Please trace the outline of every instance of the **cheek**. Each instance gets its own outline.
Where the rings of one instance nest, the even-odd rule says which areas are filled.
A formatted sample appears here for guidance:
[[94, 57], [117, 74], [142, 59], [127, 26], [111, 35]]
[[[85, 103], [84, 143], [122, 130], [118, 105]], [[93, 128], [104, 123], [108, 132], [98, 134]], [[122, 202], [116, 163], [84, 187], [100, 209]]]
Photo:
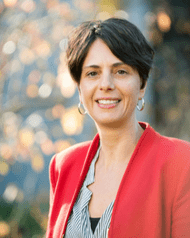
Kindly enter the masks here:
[[128, 82], [127, 84], [123, 85], [123, 89], [125, 89], [125, 93], [132, 96], [133, 97], [137, 96], [137, 98], [140, 91], [140, 84], [136, 83], [135, 83], [132, 81]]
[[89, 88], [82, 88], [80, 92], [80, 96], [82, 103], [87, 104], [89, 103], [91, 97], [90, 90], [87, 89]]
[[80, 93], [82, 98], [84, 99], [88, 99], [93, 98], [95, 91], [95, 85], [92, 83], [82, 83], [80, 86]]

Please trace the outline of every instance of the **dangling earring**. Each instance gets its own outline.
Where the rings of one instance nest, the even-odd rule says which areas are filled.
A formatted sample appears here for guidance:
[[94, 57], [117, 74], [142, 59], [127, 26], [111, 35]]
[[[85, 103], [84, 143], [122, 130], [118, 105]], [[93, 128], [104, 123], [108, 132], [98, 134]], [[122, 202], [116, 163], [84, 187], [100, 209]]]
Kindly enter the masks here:
[[[137, 108], [140, 112], [141, 111], [143, 110], [145, 106], [145, 102], [144, 98], [143, 98], [139, 99], [139, 100], [137, 104]], [[142, 101], [142, 105], [140, 109], [139, 104], [140, 99]]]
[[87, 112], [85, 109], [84, 110], [83, 108], [84, 112], [81, 111], [81, 102], [79, 102], [78, 106], [78, 110], [81, 115], [85, 115]]

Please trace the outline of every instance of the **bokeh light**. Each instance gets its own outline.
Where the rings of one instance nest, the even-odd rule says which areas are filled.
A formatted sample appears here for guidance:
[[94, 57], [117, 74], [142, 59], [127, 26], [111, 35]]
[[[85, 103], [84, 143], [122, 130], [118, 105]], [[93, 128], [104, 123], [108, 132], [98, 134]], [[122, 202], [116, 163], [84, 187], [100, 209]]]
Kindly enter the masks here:
[[8, 160], [12, 158], [13, 154], [13, 151], [11, 146], [7, 144], [3, 143], [1, 144], [0, 145], [0, 156], [4, 159]]
[[105, 11], [102, 11], [98, 13], [96, 17], [97, 20], [102, 20], [103, 21], [111, 17], [112, 16], [109, 12]]
[[31, 84], [27, 86], [26, 91], [27, 96], [31, 98], [34, 98], [38, 96], [39, 89], [37, 85], [35, 84]]
[[72, 107], [74, 108], [71, 108], [66, 111], [61, 119], [61, 121], [62, 127], [65, 133], [70, 136], [72, 135], [79, 134], [82, 132], [83, 128], [83, 116], [79, 114], [78, 109], [77, 107]]
[[36, 143], [40, 144], [44, 143], [47, 139], [48, 138], [47, 133], [41, 130], [39, 131], [35, 134], [35, 139]]
[[162, 32], [168, 32], [170, 30], [171, 26], [171, 20], [169, 16], [169, 15], [164, 12], [163, 13], [162, 11], [158, 13], [157, 16], [157, 20], [159, 28]]
[[66, 39], [62, 39], [59, 43], [59, 46], [62, 51], [65, 51], [67, 46], [68, 41], [67, 38]]
[[85, 0], [75, 0], [74, 2], [76, 8], [77, 6], [77, 9], [79, 9], [84, 12], [93, 12], [93, 11], [95, 7], [95, 3], [93, 1]]
[[26, 0], [22, 2], [21, 5], [21, 9], [26, 12], [29, 13], [34, 11], [36, 7], [36, 5], [34, 1], [32, 0]]
[[69, 73], [67, 71], [58, 75], [58, 84], [61, 88], [61, 92], [64, 97], [67, 98], [71, 98], [74, 94], [76, 90], [76, 85], [72, 79]]
[[50, 56], [51, 51], [50, 46], [50, 44], [46, 41], [41, 41], [41, 43], [40, 41], [38, 45], [37, 43], [37, 45], [34, 49], [34, 50], [38, 56], [42, 57], [43, 58], [48, 58], [46, 57]]
[[52, 91], [52, 87], [51, 86], [47, 84], [44, 84], [40, 86], [39, 91], [39, 96], [42, 98], [48, 98], [50, 95]]
[[56, 141], [55, 144], [55, 153], [58, 153], [70, 147], [71, 145], [72, 144], [68, 141], [62, 140], [58, 140], [60, 141]]
[[19, 133], [19, 137], [21, 145], [23, 145], [25, 147], [29, 147], [33, 145], [34, 141], [34, 134], [32, 130], [28, 128], [24, 128], [20, 130]]
[[44, 159], [41, 154], [37, 153], [33, 155], [32, 154], [31, 162], [32, 168], [35, 172], [39, 173], [43, 171], [44, 167]]
[[30, 115], [27, 119], [28, 124], [32, 127], [38, 127], [43, 121], [42, 117], [38, 114], [36, 113], [34, 113]]
[[9, 41], [5, 43], [2, 50], [4, 54], [10, 54], [14, 53], [14, 52], [16, 48], [16, 46], [14, 42], [13, 41]]
[[32, 83], [38, 83], [40, 81], [41, 75], [41, 74], [39, 70], [35, 70], [31, 71], [28, 77], [29, 81]]
[[48, 138], [43, 142], [41, 144], [41, 148], [42, 152], [46, 155], [52, 155], [54, 152], [54, 146], [53, 142], [49, 139]]
[[29, 65], [33, 63], [35, 59], [36, 58], [34, 53], [31, 49], [25, 48], [24, 50], [23, 48], [19, 56], [20, 59], [23, 64]]
[[63, 105], [62, 104], [59, 104], [55, 105], [52, 109], [52, 114], [54, 117], [54, 118], [58, 119], [56, 118], [61, 118], [63, 114], [65, 111], [65, 109]]
[[6, 162], [2, 161], [0, 161], [0, 175], [5, 176], [8, 174], [9, 170], [9, 166]]
[[3, 198], [9, 202], [13, 202], [16, 198], [18, 194], [19, 191], [18, 188], [15, 184], [9, 184], [6, 188], [3, 194]]
[[117, 10], [116, 12], [115, 10], [114, 17], [115, 17], [127, 19], [129, 19], [129, 15], [126, 11], [122, 10]]
[[9, 235], [10, 233], [10, 229], [11, 231], [9, 224], [8, 223], [4, 221], [0, 221], [0, 237], [5, 237]]
[[13, 7], [17, 4], [17, 0], [3, 0], [4, 3], [6, 7]]

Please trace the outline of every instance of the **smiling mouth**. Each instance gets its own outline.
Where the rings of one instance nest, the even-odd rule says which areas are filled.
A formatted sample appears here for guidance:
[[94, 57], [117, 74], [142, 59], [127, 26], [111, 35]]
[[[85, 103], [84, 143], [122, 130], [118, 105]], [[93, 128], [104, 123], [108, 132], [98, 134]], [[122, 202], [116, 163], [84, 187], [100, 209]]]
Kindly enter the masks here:
[[105, 105], [116, 104], [120, 102], [122, 100], [108, 100], [103, 99], [99, 100], [96, 100], [97, 103]]

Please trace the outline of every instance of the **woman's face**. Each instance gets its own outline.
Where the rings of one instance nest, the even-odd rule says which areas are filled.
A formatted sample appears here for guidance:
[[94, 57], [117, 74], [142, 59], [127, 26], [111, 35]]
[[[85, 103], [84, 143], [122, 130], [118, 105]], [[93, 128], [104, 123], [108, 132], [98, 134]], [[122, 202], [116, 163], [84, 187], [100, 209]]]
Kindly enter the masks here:
[[138, 73], [135, 69], [128, 65], [124, 63], [114, 55], [105, 43], [101, 39], [97, 39], [91, 46], [85, 59], [83, 64], [79, 88], [80, 100], [89, 114], [99, 126], [102, 125], [109, 125], [113, 127], [117, 127], [122, 125], [122, 123], [126, 123], [130, 121], [135, 123], [135, 110], [138, 100], [144, 97], [145, 89], [140, 89], [141, 83], [140, 77]]

